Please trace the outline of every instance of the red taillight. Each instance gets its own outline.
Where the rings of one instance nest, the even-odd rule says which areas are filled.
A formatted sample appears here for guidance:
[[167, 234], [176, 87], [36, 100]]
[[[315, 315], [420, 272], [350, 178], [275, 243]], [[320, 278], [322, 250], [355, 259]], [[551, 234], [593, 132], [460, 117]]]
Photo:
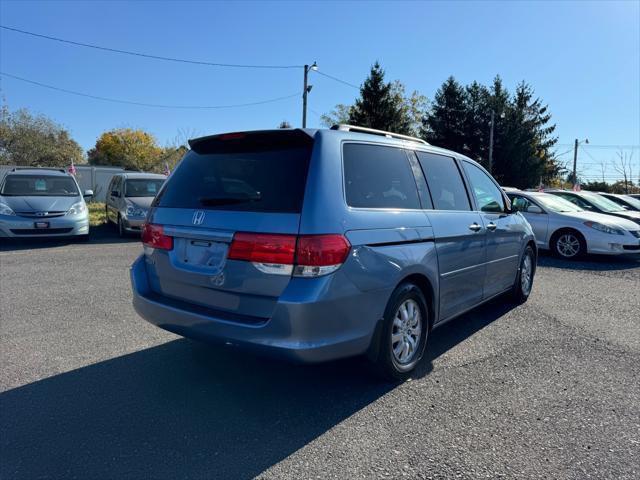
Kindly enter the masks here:
[[296, 236], [292, 235], [267, 234], [257, 233], [248, 233], [240, 232], [235, 234], [228, 254], [228, 259], [249, 261], [259, 263], [281, 264], [292, 265], [294, 261], [295, 254]]
[[[268, 273], [291, 274], [292, 269], [281, 268], [276, 270], [275, 265], [296, 265], [293, 275], [306, 277], [322, 275], [335, 271], [346, 259], [350, 250], [351, 246], [347, 239], [340, 235], [304, 235], [300, 236], [273, 234], [238, 232], [234, 236], [233, 240], [229, 249], [228, 258], [232, 260], [240, 260], [253, 262], [260, 270]], [[273, 266], [267, 268], [262, 264], [270, 264]]]
[[166, 250], [172, 250], [173, 246], [173, 237], [165, 235], [163, 226], [145, 223], [143, 227], [142, 234], [142, 241], [144, 245], [149, 247]]
[[304, 266], [329, 266], [342, 264], [345, 260], [350, 250], [350, 245], [347, 239], [341, 235], [303, 235], [298, 238], [298, 242], [296, 254], [296, 264]]

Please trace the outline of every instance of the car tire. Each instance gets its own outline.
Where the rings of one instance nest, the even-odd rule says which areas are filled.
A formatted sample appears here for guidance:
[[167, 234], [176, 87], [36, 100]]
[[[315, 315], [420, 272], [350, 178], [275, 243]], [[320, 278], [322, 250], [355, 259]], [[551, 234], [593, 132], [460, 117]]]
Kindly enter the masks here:
[[110, 221], [108, 208], [105, 204], [105, 223], [108, 225], [112, 223], [111, 221]]
[[396, 382], [406, 380], [423, 358], [430, 330], [430, 324], [429, 311], [425, 297], [419, 287], [412, 283], [403, 283], [395, 289], [387, 305], [377, 337], [376, 353], [372, 360], [377, 373], [385, 379]]
[[551, 249], [554, 256], [568, 260], [574, 260], [582, 258], [586, 254], [587, 250], [586, 242], [582, 234], [575, 230], [566, 229], [555, 233], [551, 240]]
[[123, 223], [122, 218], [119, 214], [118, 217], [117, 224], [119, 237], [122, 238], [126, 237], [126, 231], [125, 231]]
[[525, 303], [528, 299], [532, 290], [536, 267], [536, 256], [533, 249], [529, 244], [525, 249], [521, 258], [512, 292], [512, 298], [516, 304], [520, 304]]

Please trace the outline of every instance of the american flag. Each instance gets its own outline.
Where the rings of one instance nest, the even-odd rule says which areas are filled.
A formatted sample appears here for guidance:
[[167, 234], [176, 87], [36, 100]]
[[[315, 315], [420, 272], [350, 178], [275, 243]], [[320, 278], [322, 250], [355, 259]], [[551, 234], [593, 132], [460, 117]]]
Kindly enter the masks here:
[[576, 182], [573, 187], [573, 191], [578, 192], [582, 191], [581, 190], [581, 187], [580, 182]]
[[72, 159], [70, 167], [68, 168], [68, 172], [73, 175], [76, 175], [77, 171], [73, 161]]
[[167, 162], [165, 162], [164, 165], [164, 169], [163, 173], [165, 176], [169, 176], [171, 172], [169, 166]]

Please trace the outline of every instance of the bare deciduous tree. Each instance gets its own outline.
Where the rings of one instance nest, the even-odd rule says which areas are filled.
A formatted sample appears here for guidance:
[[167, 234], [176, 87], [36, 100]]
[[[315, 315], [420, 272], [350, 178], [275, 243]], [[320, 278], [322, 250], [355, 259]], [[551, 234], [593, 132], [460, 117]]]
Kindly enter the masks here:
[[625, 193], [629, 193], [629, 182], [631, 181], [632, 171], [632, 164], [633, 150], [631, 153], [627, 153], [621, 150], [617, 154], [617, 158], [612, 161], [612, 165], [615, 171], [623, 177], [625, 187]]

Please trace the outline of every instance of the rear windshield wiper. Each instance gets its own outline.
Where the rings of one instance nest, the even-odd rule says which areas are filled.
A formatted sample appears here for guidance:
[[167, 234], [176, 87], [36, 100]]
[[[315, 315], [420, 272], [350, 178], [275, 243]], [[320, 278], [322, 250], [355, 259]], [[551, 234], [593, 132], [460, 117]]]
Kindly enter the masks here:
[[261, 200], [261, 195], [258, 193], [250, 195], [246, 194], [242, 195], [232, 196], [206, 197], [199, 197], [199, 202], [204, 206], [217, 206], [237, 204], [253, 202]]

